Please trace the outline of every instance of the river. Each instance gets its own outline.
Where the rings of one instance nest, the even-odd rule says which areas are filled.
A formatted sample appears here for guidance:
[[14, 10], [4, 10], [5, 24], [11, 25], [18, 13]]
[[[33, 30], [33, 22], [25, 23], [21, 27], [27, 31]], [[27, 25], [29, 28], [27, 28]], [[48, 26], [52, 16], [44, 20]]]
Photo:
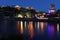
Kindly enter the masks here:
[[51, 22], [40, 22], [26, 21], [11, 21], [3, 20], [5, 21], [1, 21], [0, 24], [0, 32], [1, 38], [3, 34], [5, 38], [7, 36], [5, 35], [14, 34], [19, 34], [23, 35], [26, 39], [27, 40], [60, 40], [60, 24], [59, 23]]

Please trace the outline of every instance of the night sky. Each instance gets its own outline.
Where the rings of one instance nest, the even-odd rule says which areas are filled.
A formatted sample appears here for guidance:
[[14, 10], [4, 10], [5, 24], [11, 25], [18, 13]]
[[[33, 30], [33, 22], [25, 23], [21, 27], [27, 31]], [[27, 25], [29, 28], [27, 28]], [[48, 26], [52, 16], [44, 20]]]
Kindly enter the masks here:
[[47, 12], [49, 10], [51, 2], [52, 3], [56, 4], [55, 5], [55, 8], [58, 9], [60, 9], [60, 0], [0, 0], [0, 7], [1, 5], [5, 5], [8, 6], [6, 5], [10, 6], [15, 5], [19, 5], [23, 7], [29, 6], [32, 7], [37, 10], [42, 11], [46, 11]]

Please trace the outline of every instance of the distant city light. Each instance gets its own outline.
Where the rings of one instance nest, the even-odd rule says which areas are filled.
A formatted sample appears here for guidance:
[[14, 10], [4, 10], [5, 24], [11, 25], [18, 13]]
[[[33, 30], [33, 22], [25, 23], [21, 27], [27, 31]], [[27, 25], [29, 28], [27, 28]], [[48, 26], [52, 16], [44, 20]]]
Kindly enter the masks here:
[[21, 7], [18, 5], [16, 5], [15, 8], [19, 10], [20, 10]]
[[49, 13], [54, 13], [56, 11], [54, 10], [49, 10]]
[[19, 13], [17, 17], [19, 17], [23, 18], [24, 17], [20, 14]]
[[49, 11], [47, 12], [51, 13], [55, 13], [56, 9], [55, 11], [55, 5], [53, 4], [49, 5], [51, 6]]
[[33, 7], [28, 7], [27, 5], [26, 9], [33, 9]]
[[43, 13], [44, 16], [46, 13]]
[[17, 7], [21, 7], [18, 5], [14, 6]]

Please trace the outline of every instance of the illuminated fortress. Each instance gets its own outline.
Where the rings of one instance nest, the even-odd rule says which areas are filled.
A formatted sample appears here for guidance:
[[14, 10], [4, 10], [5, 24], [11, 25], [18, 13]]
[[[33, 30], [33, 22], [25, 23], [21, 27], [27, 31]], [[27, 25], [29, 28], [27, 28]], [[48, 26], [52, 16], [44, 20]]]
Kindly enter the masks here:
[[53, 4], [50, 5], [49, 13], [55, 13], [56, 12], [55, 5]]

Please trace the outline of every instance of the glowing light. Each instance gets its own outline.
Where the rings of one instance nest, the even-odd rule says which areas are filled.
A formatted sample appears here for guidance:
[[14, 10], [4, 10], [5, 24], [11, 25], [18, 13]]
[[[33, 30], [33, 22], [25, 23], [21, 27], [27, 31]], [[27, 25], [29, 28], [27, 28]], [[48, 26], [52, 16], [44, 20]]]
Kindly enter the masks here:
[[50, 37], [53, 37], [54, 35], [54, 25], [52, 25], [48, 24], [48, 33]]
[[54, 32], [54, 27], [55, 26], [52, 25], [48, 26], [49, 33], [50, 32]]
[[[40, 22], [37, 22], [37, 31], [39, 35], [40, 32]], [[36, 25], [36, 24], [35, 23], [35, 25]]]
[[19, 10], [20, 10], [21, 7], [18, 5], [16, 5], [15, 8]]
[[21, 24], [20, 31], [22, 35], [23, 33], [23, 22], [21, 20]]
[[49, 10], [49, 13], [54, 13], [56, 11], [54, 10]]
[[44, 16], [46, 13], [43, 13]]
[[43, 14], [41, 17], [40, 15], [40, 18], [44, 18]]
[[43, 28], [44, 30], [44, 22], [39, 23], [41, 24], [41, 30], [44, 31]]
[[29, 22], [29, 32], [31, 39], [34, 35], [34, 33], [33, 22]]
[[23, 22], [22, 21], [18, 21], [17, 24], [17, 32], [20, 32], [22, 35], [24, 31], [23, 30]]
[[30, 12], [26, 12], [26, 15], [29, 19], [31, 17], [31, 13]]
[[57, 24], [57, 30], [59, 33], [59, 24]]
[[17, 17], [23, 18], [24, 17], [20, 14], [19, 13]]
[[40, 22], [37, 22], [37, 31], [39, 35], [40, 32]]

